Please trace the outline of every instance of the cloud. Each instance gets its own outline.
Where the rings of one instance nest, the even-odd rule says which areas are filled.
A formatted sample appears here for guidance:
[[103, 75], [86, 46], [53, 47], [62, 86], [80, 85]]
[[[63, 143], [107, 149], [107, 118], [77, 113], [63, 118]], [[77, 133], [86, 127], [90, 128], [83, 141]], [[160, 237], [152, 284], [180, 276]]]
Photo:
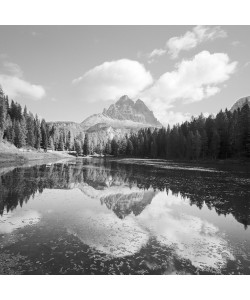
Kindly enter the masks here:
[[8, 234], [13, 232], [14, 230], [22, 228], [26, 226], [34, 225], [35, 224], [39, 222], [41, 217], [39, 213], [37, 211], [33, 210], [22, 210], [19, 208], [12, 212], [5, 212], [1, 218], [1, 221], [0, 234]]
[[[140, 96], [155, 113], [159, 120], [164, 123], [167, 118], [169, 113], [168, 111], [173, 105], [175, 101], [180, 100], [186, 103], [190, 103], [202, 100], [218, 93], [221, 89], [220, 84], [228, 80], [235, 71], [236, 70], [237, 62], [230, 62], [228, 55], [224, 53], [217, 53], [211, 54], [207, 51], [202, 51], [190, 60], [184, 60], [177, 64], [174, 71], [164, 73], [159, 79], [155, 81], [153, 85], [142, 92]], [[179, 119], [181, 115], [177, 115]]]
[[158, 119], [161, 120], [161, 123], [166, 126], [168, 125], [172, 126], [177, 124], [181, 124], [185, 122], [185, 121], [189, 121], [191, 117], [191, 113], [175, 112], [171, 110], [158, 110], [156, 114]]
[[249, 61], [245, 63], [244, 66], [245, 67], [246, 67], [250, 66], [250, 61]]
[[218, 38], [223, 38], [227, 37], [227, 33], [218, 26], [211, 27], [198, 25], [194, 27], [191, 31], [187, 31], [183, 36], [178, 36], [170, 38], [166, 43], [165, 48], [155, 49], [152, 52], [148, 54], [148, 63], [152, 63], [155, 59], [157, 57], [163, 56], [164, 54], [169, 53], [171, 58], [176, 59], [181, 51], [187, 51], [193, 49], [202, 43], [208, 41], [212, 41]]
[[2, 86], [5, 93], [6, 94], [11, 98], [22, 97], [22, 96], [31, 98], [35, 100], [41, 99], [45, 96], [45, 92], [44, 88], [40, 85], [35, 85], [15, 76], [0, 74], [0, 82]]
[[236, 40], [237, 41], [233, 41], [232, 44], [231, 42], [232, 46], [236, 47], [242, 44], [240, 42]]
[[170, 190], [167, 194], [165, 190], [164, 192], [159, 192], [152, 200], [151, 204], [147, 206], [137, 218], [143, 228], [148, 228], [152, 236], [153, 236], [162, 244], [166, 246], [173, 251], [174, 256], [180, 258], [189, 260], [192, 264], [194, 266], [200, 269], [212, 268], [217, 271], [220, 271], [220, 267], [226, 266], [228, 260], [235, 260], [231, 247], [215, 225], [192, 214], [199, 208], [194, 209], [192, 213], [188, 210], [186, 211], [185, 206], [189, 203], [179, 196], [177, 197]]
[[26, 97], [36, 100], [40, 99], [44, 97], [46, 93], [44, 87], [40, 85], [36, 85], [29, 82], [24, 79], [22, 70], [18, 64], [11, 62], [6, 60], [6, 57], [1, 57], [2, 61], [0, 67], [0, 83], [6, 95], [7, 95], [11, 98]]
[[216, 39], [219, 38], [225, 38], [228, 34], [218, 26], [214, 27], [200, 26], [195, 26], [192, 31], [190, 31], [186, 32], [183, 36], [177, 37], [173, 37], [169, 39], [165, 47], [169, 50], [168, 51], [172, 58], [177, 58], [180, 52], [190, 50], [196, 47], [203, 42], [211, 40], [211, 41]]
[[12, 62], [6, 61], [4, 61], [3, 64], [4, 69], [9, 73], [18, 77], [22, 77], [23, 76], [23, 72], [18, 64]]
[[148, 55], [148, 63], [152, 63], [153, 62], [155, 57], [159, 57], [164, 55], [164, 54], [168, 51], [164, 49], [159, 48], [161, 49], [155, 49], [150, 53]]
[[[207, 51], [202, 51], [189, 60], [183, 60], [175, 66], [174, 70], [165, 73], [154, 81], [149, 71], [147, 71], [143, 65], [136, 61], [125, 59], [110, 62], [106, 62], [88, 71], [82, 76], [72, 82], [81, 89], [83, 100], [91, 102], [110, 100], [114, 100], [127, 93], [131, 98], [141, 98], [154, 113], [159, 120], [163, 125], [181, 123], [187, 120], [192, 116], [188, 113], [177, 112], [173, 107], [176, 101], [181, 101], [186, 104], [203, 100], [219, 93], [222, 87], [221, 84], [228, 80], [236, 70], [237, 62], [231, 62], [227, 54], [223, 53], [216, 53], [212, 54]], [[199, 35], [204, 35], [203, 30]]]
[[149, 71], [147, 71], [143, 65], [136, 61], [131, 60], [127, 59], [121, 59], [116, 61], [106, 62], [88, 71], [82, 76], [74, 80], [73, 79], [73, 84], [77, 85], [81, 88], [83, 100], [90, 102], [100, 101], [105, 100], [113, 100], [119, 97], [125, 93], [131, 97], [137, 96], [136, 95], [152, 83], [153, 81], [152, 77]]

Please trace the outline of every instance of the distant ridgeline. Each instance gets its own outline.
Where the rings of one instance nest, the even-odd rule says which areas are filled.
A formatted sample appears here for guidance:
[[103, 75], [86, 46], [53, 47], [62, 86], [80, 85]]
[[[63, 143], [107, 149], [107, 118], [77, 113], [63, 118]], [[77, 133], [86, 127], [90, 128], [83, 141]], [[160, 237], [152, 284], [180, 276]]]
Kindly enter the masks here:
[[76, 151], [78, 155], [98, 154], [125, 155], [136, 157], [144, 157], [174, 159], [208, 159], [244, 157], [250, 157], [250, 97], [240, 98], [230, 110], [220, 111], [215, 117], [211, 115], [205, 118], [202, 114], [196, 118], [192, 117], [191, 121], [176, 125], [171, 128], [164, 128], [142, 100], [133, 101], [126, 96], [122, 96], [117, 102], [101, 113], [90, 116], [80, 124], [73, 122], [48, 122], [35, 116], [13, 100], [9, 103], [8, 96], [0, 89], [0, 143], [3, 138], [12, 143], [18, 148], [25, 147], [57, 150]]

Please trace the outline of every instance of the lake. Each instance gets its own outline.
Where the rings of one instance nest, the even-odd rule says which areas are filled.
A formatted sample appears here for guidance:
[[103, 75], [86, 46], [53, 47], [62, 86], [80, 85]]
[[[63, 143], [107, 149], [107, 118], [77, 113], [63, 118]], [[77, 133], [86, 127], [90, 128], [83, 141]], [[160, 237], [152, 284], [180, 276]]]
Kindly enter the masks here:
[[78, 158], [57, 163], [13, 168], [1, 173], [0, 178], [0, 274], [250, 274], [250, 185], [249, 170], [248, 166], [203, 165], [145, 160], [134, 160], [90, 159]]

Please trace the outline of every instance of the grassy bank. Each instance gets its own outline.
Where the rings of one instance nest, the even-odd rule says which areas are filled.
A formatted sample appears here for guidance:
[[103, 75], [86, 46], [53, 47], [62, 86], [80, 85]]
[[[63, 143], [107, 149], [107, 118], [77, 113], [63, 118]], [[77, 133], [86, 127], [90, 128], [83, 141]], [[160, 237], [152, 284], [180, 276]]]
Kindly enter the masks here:
[[42, 150], [38, 151], [32, 150], [34, 151], [21, 151], [11, 144], [7, 142], [3, 142], [1, 143], [0, 144], [0, 167], [3, 167], [13, 165], [20, 165], [33, 161], [46, 161], [44, 162], [52, 161], [65, 158], [72, 158], [72, 156], [71, 156], [66, 153], [54, 151], [52, 152], [43, 152]]

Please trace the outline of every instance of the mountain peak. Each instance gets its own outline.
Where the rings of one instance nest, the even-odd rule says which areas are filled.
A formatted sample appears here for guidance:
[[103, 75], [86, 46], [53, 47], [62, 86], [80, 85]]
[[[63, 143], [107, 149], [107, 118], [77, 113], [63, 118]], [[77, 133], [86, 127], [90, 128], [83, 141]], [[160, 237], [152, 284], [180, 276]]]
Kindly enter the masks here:
[[241, 109], [245, 104], [248, 104], [250, 107], [250, 96], [245, 96], [247, 97], [243, 97], [236, 101], [235, 103], [230, 110], [232, 112], [233, 112], [239, 108]]
[[104, 109], [102, 114], [99, 114], [95, 116], [91, 116], [81, 123], [84, 127], [89, 127], [99, 123], [113, 124], [115, 122], [120, 126], [124, 125], [124, 127], [128, 127], [128, 123], [133, 127], [162, 127], [161, 123], [156, 119], [152, 111], [151, 112], [143, 101], [139, 99], [135, 102], [126, 95], [122, 95], [116, 103], [110, 105], [109, 109]]
[[130, 99], [127, 95], [123, 95], [123, 96], [119, 98], [119, 100], [114, 104], [132, 104], [130, 105], [134, 104], [134, 101]]
[[138, 99], [136, 103], [132, 100], [126, 95], [124, 95], [114, 104], [113, 104], [108, 108], [109, 109], [104, 111], [106, 116], [107, 116], [113, 119], [123, 120], [127, 120], [140, 123], [147, 124], [150, 126], [157, 126], [157, 127], [161, 126], [160, 122], [156, 119], [152, 111], [150, 111], [146, 105], [142, 100]]

